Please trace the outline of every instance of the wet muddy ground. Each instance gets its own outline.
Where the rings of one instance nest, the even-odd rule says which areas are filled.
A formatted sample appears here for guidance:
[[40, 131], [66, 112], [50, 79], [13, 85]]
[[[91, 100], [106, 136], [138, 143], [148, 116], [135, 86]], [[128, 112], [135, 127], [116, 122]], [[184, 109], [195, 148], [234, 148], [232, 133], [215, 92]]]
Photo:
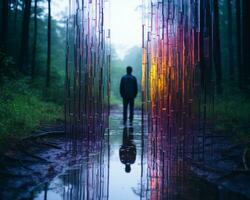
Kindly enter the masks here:
[[[195, 200], [202, 199], [208, 200], [217, 199], [242, 200], [250, 198], [250, 179], [249, 172], [243, 169], [242, 157], [241, 157], [243, 149], [229, 145], [223, 137], [218, 137], [214, 140], [215, 145], [213, 149], [215, 153], [213, 157], [205, 162], [192, 162], [188, 159], [172, 158], [165, 157], [169, 161], [163, 162], [153, 156], [154, 152], [150, 151], [149, 142], [150, 139], [146, 127], [142, 132], [141, 121], [141, 112], [137, 110], [133, 124], [123, 125], [120, 110], [112, 109], [110, 117], [110, 127], [105, 133], [105, 138], [100, 141], [88, 141], [84, 140], [81, 145], [82, 151], [74, 154], [68, 151], [66, 147], [69, 142], [63, 131], [63, 124], [41, 131], [41, 133], [48, 132], [48, 134], [41, 134], [31, 138], [24, 140], [1, 157], [0, 182], [0, 199], [37, 199], [35, 200], [43, 199], [56, 200], [67, 199], [71, 200], [80, 199], [108, 199], [112, 200], [163, 199], [174, 199], [178, 200], [185, 199]], [[162, 166], [166, 163], [169, 166]]]

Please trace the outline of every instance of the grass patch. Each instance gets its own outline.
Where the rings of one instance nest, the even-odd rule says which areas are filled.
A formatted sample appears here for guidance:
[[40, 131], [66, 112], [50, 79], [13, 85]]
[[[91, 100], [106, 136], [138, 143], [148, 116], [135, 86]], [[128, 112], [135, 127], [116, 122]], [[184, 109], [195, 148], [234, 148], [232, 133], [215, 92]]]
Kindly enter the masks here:
[[209, 118], [213, 120], [215, 124], [215, 130], [220, 133], [228, 135], [234, 143], [242, 143], [250, 141], [250, 122], [249, 118], [250, 110], [250, 104], [249, 97], [245, 94], [236, 90], [230, 93], [226, 93], [223, 95], [216, 98], [214, 109], [214, 113], [209, 113]]
[[63, 106], [52, 102], [48, 102], [44, 100], [41, 93], [36, 89], [30, 87], [26, 79], [19, 79], [21, 80], [9, 81], [5, 81], [4, 85], [0, 89], [1, 89], [0, 98], [0, 152], [4, 150], [13, 140], [17, 140], [26, 136], [30, 135], [32, 132], [40, 127], [41, 123], [52, 123], [58, 120], [63, 119]]

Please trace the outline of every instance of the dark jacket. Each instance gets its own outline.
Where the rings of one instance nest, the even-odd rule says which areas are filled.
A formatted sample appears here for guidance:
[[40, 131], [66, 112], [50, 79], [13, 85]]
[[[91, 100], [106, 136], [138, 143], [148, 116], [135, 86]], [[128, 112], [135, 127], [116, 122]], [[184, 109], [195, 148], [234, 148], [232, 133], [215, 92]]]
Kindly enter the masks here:
[[121, 78], [120, 87], [120, 93], [122, 97], [122, 98], [127, 99], [131, 99], [135, 98], [138, 92], [137, 79], [133, 75], [129, 74], [126, 75]]

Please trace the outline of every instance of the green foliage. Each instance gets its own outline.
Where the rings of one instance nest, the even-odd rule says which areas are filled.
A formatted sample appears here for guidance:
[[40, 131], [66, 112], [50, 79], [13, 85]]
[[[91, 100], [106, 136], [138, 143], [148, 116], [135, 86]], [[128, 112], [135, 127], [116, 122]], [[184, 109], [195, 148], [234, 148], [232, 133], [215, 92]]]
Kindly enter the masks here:
[[250, 125], [249, 127], [250, 122], [249, 117], [250, 109], [250, 105], [249, 96], [242, 94], [242, 92], [236, 89], [232, 89], [230, 93], [226, 90], [223, 95], [216, 98], [214, 108], [214, 113], [209, 113], [208, 116], [215, 124], [215, 130], [220, 133], [228, 135], [232, 140], [234, 142], [244, 142], [250, 140]]
[[[236, 5], [238, 2], [234, 0], [231, 1], [231, 5], [229, 7], [228, 1], [220, 0], [219, 3], [219, 7], [220, 13], [219, 17], [220, 29], [220, 39], [221, 47], [220, 51], [221, 55], [221, 59], [223, 84], [223, 94], [219, 95], [215, 97], [214, 106], [214, 113], [210, 109], [208, 112], [208, 117], [210, 121], [215, 127], [215, 131], [227, 136], [232, 139], [233, 142], [237, 142], [243, 143], [250, 140], [250, 121], [248, 116], [250, 112], [249, 90], [247, 92], [247, 85], [244, 85], [245, 90], [238, 88], [240, 80], [244, 78], [240, 73], [240, 68], [241, 68], [237, 51], [238, 51], [237, 24], [238, 24], [236, 12], [238, 7]], [[231, 21], [229, 17], [231, 12]]]
[[27, 79], [13, 80], [7, 80], [7, 77], [4, 84], [5, 85], [1, 87], [0, 102], [0, 150], [4, 148], [6, 144], [10, 143], [14, 139], [18, 139], [28, 135], [33, 131], [37, 129], [43, 123], [51, 123], [63, 118], [63, 108], [62, 106], [52, 102], [46, 102], [42, 97], [39, 90], [30, 87]]
[[46, 89], [45, 85], [47, 64], [47, 31], [48, 25], [47, 8], [38, 3], [37, 18], [37, 41], [35, 67], [35, 75], [33, 80], [31, 76], [31, 68], [33, 55], [34, 33], [34, 4], [32, 4], [29, 28], [29, 46], [27, 59], [28, 63], [24, 73], [20, 71], [19, 60], [24, 11], [23, 1], [18, 1], [19, 5], [15, 11], [15, 6], [9, 7], [8, 14], [8, 31], [6, 41], [6, 48], [0, 49], [0, 149], [6, 143], [12, 139], [18, 139], [29, 134], [40, 126], [44, 122], [54, 122], [58, 119], [62, 119], [64, 100], [64, 83], [65, 51], [65, 23], [61, 21], [53, 19], [51, 21], [51, 87]]
[[13, 57], [12, 57], [1, 51], [1, 48], [0, 50], [0, 85], [2, 84], [4, 80], [3, 80], [6, 74], [11, 77], [12, 77], [12, 78], [16, 76], [17, 70], [15, 68]]
[[51, 86], [46, 91], [45, 86], [45, 77], [43, 76], [39, 76], [32, 82], [31, 87], [36, 89], [40, 94], [42, 96], [48, 101], [61, 105], [61, 106], [64, 105], [64, 96], [65, 92], [64, 83], [64, 77], [61, 73], [60, 75], [60, 70], [53, 68], [52, 67], [51, 80]]

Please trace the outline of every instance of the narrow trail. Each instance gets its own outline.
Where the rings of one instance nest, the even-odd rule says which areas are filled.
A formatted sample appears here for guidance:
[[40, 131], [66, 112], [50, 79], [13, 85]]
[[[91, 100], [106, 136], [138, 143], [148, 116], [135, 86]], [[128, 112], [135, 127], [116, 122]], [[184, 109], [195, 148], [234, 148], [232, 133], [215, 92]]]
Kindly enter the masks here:
[[[133, 125], [128, 124], [124, 126], [122, 124], [122, 120], [120, 112], [118, 110], [111, 113], [110, 122], [110, 141], [111, 145], [110, 150], [110, 176], [109, 183], [110, 181], [109, 196], [110, 199], [119, 199], [123, 200], [130, 199], [139, 199], [141, 196], [141, 188], [145, 188], [146, 178], [143, 174], [146, 174], [146, 159], [147, 159], [145, 146], [147, 141], [147, 136], [145, 136], [142, 141], [141, 113], [136, 110]], [[134, 156], [135, 158], [134, 163], [130, 165], [131, 169], [130, 173], [126, 172], [125, 166], [122, 162], [121, 154], [123, 154], [124, 160], [133, 162]]]

